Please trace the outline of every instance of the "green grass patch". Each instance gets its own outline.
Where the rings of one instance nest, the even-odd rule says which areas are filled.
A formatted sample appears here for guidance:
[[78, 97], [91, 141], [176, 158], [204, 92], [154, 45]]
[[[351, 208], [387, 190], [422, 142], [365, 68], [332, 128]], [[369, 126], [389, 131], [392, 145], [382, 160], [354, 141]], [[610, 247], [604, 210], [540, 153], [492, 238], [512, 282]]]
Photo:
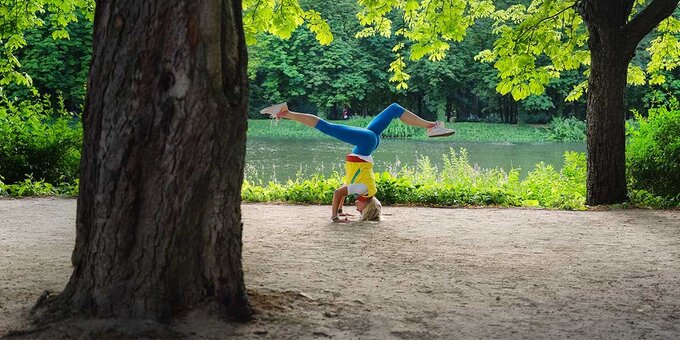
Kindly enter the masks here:
[[78, 194], [79, 179], [72, 181], [63, 181], [56, 185], [54, 185], [43, 180], [37, 180], [30, 176], [22, 181], [10, 184], [5, 184], [1, 175], [0, 178], [0, 196], [20, 197], [43, 196], [55, 196], [76, 197]]
[[[542, 142], [548, 140], [548, 129], [526, 125], [517, 125], [467, 122], [447, 123], [446, 126], [455, 129], [457, 133], [449, 137], [443, 137], [447, 140], [466, 142]], [[332, 138], [316, 130], [299, 123], [288, 120], [282, 120], [277, 123], [270, 120], [257, 120], [253, 119], [248, 121], [248, 136], [259, 137], [304, 138]], [[385, 138], [429, 139], [424, 129], [408, 126], [399, 121], [394, 121], [382, 135]], [[366, 127], [372, 118], [355, 118], [343, 121], [330, 121], [335, 123], [361, 127]]]

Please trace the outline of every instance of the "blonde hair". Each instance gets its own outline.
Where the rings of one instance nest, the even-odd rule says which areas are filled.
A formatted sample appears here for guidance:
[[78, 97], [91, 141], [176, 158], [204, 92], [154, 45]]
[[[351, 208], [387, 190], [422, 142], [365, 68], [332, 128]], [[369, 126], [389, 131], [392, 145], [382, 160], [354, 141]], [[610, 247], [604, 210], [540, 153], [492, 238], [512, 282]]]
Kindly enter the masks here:
[[359, 221], [381, 221], [381, 214], [382, 206], [380, 202], [376, 197], [372, 197], [369, 201], [367, 201], [362, 212], [361, 217]]

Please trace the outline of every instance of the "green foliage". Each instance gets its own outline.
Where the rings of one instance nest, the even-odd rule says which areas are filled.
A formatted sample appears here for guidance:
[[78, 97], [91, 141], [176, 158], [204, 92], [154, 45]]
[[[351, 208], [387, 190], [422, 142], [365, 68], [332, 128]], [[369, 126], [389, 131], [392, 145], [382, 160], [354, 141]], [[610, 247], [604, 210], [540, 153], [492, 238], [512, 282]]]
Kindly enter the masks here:
[[36, 180], [31, 176], [30, 176], [22, 181], [11, 184], [5, 184], [0, 175], [0, 196], [24, 197], [31, 196], [52, 196], [56, 195], [68, 197], [74, 197], [78, 195], [78, 188], [79, 182], [77, 179], [72, 182], [63, 182], [56, 186], [53, 185], [42, 180]]
[[357, 0], [362, 8], [357, 15], [361, 23], [365, 28], [357, 33], [356, 37], [368, 37], [376, 35], [387, 37], [392, 35], [393, 20], [390, 16], [391, 12], [395, 11], [402, 23], [394, 32], [395, 36], [406, 38], [410, 44], [407, 52], [406, 45], [403, 41], [399, 41], [392, 47], [395, 57], [389, 68], [393, 75], [389, 80], [397, 84], [397, 89], [407, 89], [410, 76], [406, 71], [405, 55], [408, 53], [410, 60], [416, 60], [426, 56], [432, 61], [442, 61], [450, 47], [450, 42], [461, 42], [466, 35], [468, 28], [478, 19], [490, 16], [495, 9], [491, 0], [462, 0], [450, 2], [427, 0], [423, 1], [409, 0]]
[[64, 29], [69, 33], [69, 39], [52, 39], [51, 35], [55, 28], [51, 23], [28, 30], [25, 34], [27, 46], [16, 53], [21, 62], [22, 68], [32, 79], [33, 89], [17, 84], [10, 84], [4, 88], [9, 97], [29, 98], [34, 89], [40, 93], [50, 95], [56, 108], [58, 96], [63, 97], [64, 105], [69, 111], [80, 111], [84, 102], [87, 78], [92, 50], [92, 23], [84, 19], [81, 14], [78, 22], [72, 23]]
[[314, 10], [303, 10], [298, 0], [243, 0], [243, 24], [246, 37], [246, 42], [250, 45], [257, 43], [257, 35], [261, 33], [269, 33], [284, 39], [289, 39], [294, 31], [300, 26], [305, 23], [307, 28], [316, 35], [316, 39], [322, 44], [327, 46], [334, 39], [327, 22], [323, 20], [319, 12]]
[[630, 136], [627, 146], [627, 167], [630, 187], [634, 190], [643, 190], [653, 195], [668, 198], [680, 198], [680, 111], [676, 101], [674, 107], [670, 109], [664, 108], [649, 110], [649, 116], [645, 119], [637, 114], [638, 127], [629, 127], [628, 132]]
[[[428, 158], [423, 157], [414, 168], [404, 167], [395, 174], [388, 172], [376, 173], [378, 196], [384, 204], [410, 204], [440, 206], [495, 205], [506, 206], [536, 206], [565, 209], [584, 209], [585, 197], [585, 155], [569, 152], [565, 154], [565, 167], [558, 173], [551, 165], [538, 164], [525, 180], [519, 180], [519, 172], [516, 168], [508, 172], [498, 169], [479, 169], [471, 165], [464, 149], [457, 152], [452, 149], [448, 155], [444, 155], [444, 164], [441, 170], [431, 164]], [[243, 200], [248, 202], [279, 201], [330, 204], [332, 197], [332, 191], [341, 185], [340, 176], [336, 174], [329, 179], [325, 179], [318, 175], [306, 180], [289, 181], [285, 184], [270, 182], [266, 185], [258, 185], [246, 181], [242, 193]]]
[[82, 131], [79, 120], [63, 110], [53, 110], [49, 98], [26, 100], [16, 102], [3, 96], [0, 100], [0, 173], [7, 183], [21, 182], [27, 177], [40, 179], [37, 183], [44, 181], [51, 183], [69, 182], [75, 180], [78, 174], [80, 155], [80, 150], [82, 143]]
[[547, 207], [552, 207], [564, 209], [582, 209], [585, 200], [586, 190], [586, 159], [585, 154], [572, 152], [565, 152], [565, 164], [563, 168], [560, 172], [555, 172], [553, 165], [546, 165], [542, 162], [537, 165], [535, 170], [531, 171], [527, 177], [521, 184], [519, 190], [526, 202], [536, 203], [536, 205]]
[[649, 83], [654, 85], [663, 84], [666, 80], [666, 76], [663, 71], [670, 71], [680, 66], [680, 43], [679, 39], [680, 29], [680, 10], [676, 10], [674, 15], [661, 22], [656, 30], [661, 33], [655, 37], [650, 43], [647, 49], [651, 57], [647, 67], [647, 71], [650, 76]]
[[70, 37], [66, 28], [69, 23], [78, 21], [78, 14], [83, 13], [91, 21], [94, 10], [94, 1], [90, 0], [24, 0], [22, 1], [3, 1], [0, 5], [0, 19], [3, 23], [0, 29], [0, 40], [2, 44], [0, 48], [2, 55], [0, 59], [0, 86], [12, 83], [30, 85], [32, 81], [30, 76], [26, 73], [18, 70], [21, 65], [15, 54], [20, 49], [26, 46], [27, 42], [24, 34], [27, 30], [44, 26], [47, 22], [53, 29], [50, 35], [54, 39], [62, 39]]
[[274, 102], [287, 101], [292, 107], [312, 112], [319, 111], [326, 113], [332, 110], [336, 112], [360, 102], [366, 103], [390, 94], [386, 71], [389, 58], [389, 50], [381, 51], [387, 47], [373, 45], [372, 41], [360, 41], [352, 37], [353, 32], [359, 29], [358, 21], [353, 15], [358, 9], [355, 1], [333, 1], [329, 0], [313, 1], [301, 1], [301, 5], [319, 11], [331, 25], [335, 39], [329, 46], [320, 46], [314, 38], [314, 33], [304, 29], [294, 31], [288, 40], [283, 41], [275, 37], [264, 35], [258, 37], [258, 44], [249, 47], [251, 87], [251, 103], [256, 110]]
[[574, 117], [562, 118], [564, 117], [556, 117], [549, 123], [548, 130], [548, 134], [547, 139], [551, 141], [560, 141], [564, 142], [579, 141], [586, 141], [586, 123]]
[[668, 197], [658, 196], [648, 192], [648, 191], [642, 189], [638, 190], [634, 189], [629, 191], [629, 202], [624, 203], [623, 207], [633, 207], [650, 208], [659, 209], [680, 208], [680, 195], [673, 197]]
[[[538, 142], [547, 140], [547, 129], [534, 127], [526, 125], [517, 125], [461, 122], [446, 125], [457, 131], [454, 135], [446, 138], [447, 141], [503, 142]], [[257, 137], [286, 138], [331, 138], [314, 129], [292, 121], [282, 120], [277, 124], [269, 120], [248, 120], [248, 135]], [[429, 139], [424, 129], [407, 126], [399, 121], [394, 121], [381, 136], [388, 138]], [[348, 120], [331, 122], [354, 126], [365, 127], [370, 121], [372, 117], [354, 118]]]
[[[455, 117], [459, 120], [500, 121], [500, 112], [508, 112], [496, 90], [503, 81], [493, 63], [477, 63], [471, 58], [483, 50], [494, 51], [494, 40], [513, 39], [499, 35], [506, 28], [515, 32], [520, 46], [549, 47], [547, 43], [533, 40], [545, 37], [564, 44], [550, 47], [554, 61], [540, 51], [528, 53], [541, 73], [551, 72], [542, 85], [534, 82], [534, 88], [544, 87], [543, 95], [531, 95], [518, 104], [519, 122], [545, 124], [555, 115], [585, 117], [585, 102], [580, 95], [586, 91], [588, 50], [584, 44], [571, 48], [577, 39], [581, 44], [587, 32], [572, 8], [566, 8], [572, 1], [561, 4], [553, 1], [537, 7], [529, 0], [517, 2], [495, 1], [497, 9], [490, 19], [478, 20], [466, 30], [464, 40], [449, 48], [440, 62], [433, 62], [426, 58], [409, 61], [412, 42], [404, 36], [392, 33], [404, 26], [403, 16], [406, 5], [396, 1], [392, 9], [381, 0], [365, 5], [375, 7], [373, 11], [384, 11], [382, 25], [373, 29], [393, 31], [388, 38], [379, 34], [358, 40], [353, 38], [355, 31], [373, 26], [362, 26], [354, 14], [363, 9], [355, 1], [303, 0], [300, 6], [318, 11], [330, 26], [335, 40], [328, 46], [320, 46], [315, 40], [313, 32], [303, 29], [293, 32], [289, 40], [283, 41], [270, 36], [258, 36], [258, 44], [250, 47], [251, 103], [256, 110], [274, 102], [287, 101], [299, 110], [336, 118], [345, 106], [355, 112], [375, 112], [391, 102], [397, 101], [430, 119], [447, 115]], [[652, 101], [659, 102], [680, 95], [679, 85], [664, 86], [673, 83], [680, 84], [678, 68], [670, 68], [674, 60], [667, 56], [659, 72], [667, 82], [660, 85], [651, 85], [646, 66], [652, 56], [643, 48], [668, 32], [657, 30], [642, 42], [629, 73], [632, 83], [647, 84], [643, 89], [629, 89], [627, 107], [641, 107]], [[526, 50], [516, 46], [514, 50], [506, 50], [508, 72], [519, 76], [536, 77], [530, 63], [525, 66]], [[409, 86], [406, 90], [387, 84], [392, 75], [387, 70], [396, 58], [391, 48], [403, 43], [399, 52]], [[584, 60], [585, 64], [574, 63], [570, 48]], [[462, 9], [468, 1], [452, 2]], [[520, 27], [522, 17], [533, 20]], [[382, 19], [374, 12], [374, 25]], [[538, 24], [532, 36], [531, 23]], [[505, 48], [513, 47], [514, 41], [508, 41]], [[525, 87], [531, 90], [532, 85], [530, 80]], [[506, 123], [517, 120], [502, 118]], [[578, 101], [565, 104], [565, 99]], [[668, 46], [671, 53], [676, 46]], [[512, 8], [515, 12], [505, 15]]]
[[[541, 94], [552, 79], [559, 78], [562, 72], [572, 70], [582, 70], [585, 75], [589, 75], [590, 53], [587, 46], [588, 32], [581, 16], [576, 10], [577, 1], [545, 1], [533, 0], [530, 5], [516, 4], [497, 10], [493, 15], [495, 23], [494, 33], [498, 35], [493, 48], [480, 52], [476, 58], [484, 62], [493, 62], [501, 80], [496, 88], [500, 94], [511, 93], [515, 100], [521, 100], [533, 94]], [[666, 80], [661, 71], [670, 71], [680, 65], [680, 51], [677, 36], [680, 31], [680, 12], [676, 11], [674, 15], [662, 21], [647, 49], [650, 59], [645, 71], [640, 65], [630, 64], [628, 70], [628, 82], [633, 85], [660, 84]], [[587, 81], [581, 81], [565, 99], [576, 100], [587, 90]], [[649, 5], [648, 1], [637, 1], [634, 13]]]
[[249, 180], [244, 180], [241, 194], [245, 202], [254, 202], [282, 201], [299, 203], [322, 204], [327, 204], [332, 201], [333, 192], [341, 185], [342, 181], [340, 175], [336, 173], [331, 177], [327, 179], [319, 175], [314, 175], [308, 179], [302, 179], [290, 180], [283, 184], [273, 181], [268, 182], [265, 187], [261, 182], [252, 184]]

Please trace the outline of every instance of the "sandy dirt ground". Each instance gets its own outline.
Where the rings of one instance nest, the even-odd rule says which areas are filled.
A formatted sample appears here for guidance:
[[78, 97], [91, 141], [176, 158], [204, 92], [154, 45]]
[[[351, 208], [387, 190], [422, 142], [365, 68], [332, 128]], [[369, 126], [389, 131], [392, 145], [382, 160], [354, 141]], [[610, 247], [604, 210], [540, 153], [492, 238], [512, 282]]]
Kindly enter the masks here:
[[[244, 204], [244, 275], [253, 306], [258, 312], [253, 321], [245, 324], [226, 323], [199, 309], [176, 320], [172, 329], [176, 335], [192, 338], [303, 339], [325, 338], [346, 339], [568, 338], [587, 339], [680, 339], [680, 211], [622, 210], [576, 212], [523, 209], [448, 209], [385, 207], [385, 221], [378, 223], [331, 224], [328, 219], [329, 206]], [[61, 291], [71, 274], [70, 257], [74, 242], [75, 200], [52, 198], [12, 200], [0, 200], [0, 335], [26, 327], [26, 313], [44, 290]], [[114, 334], [94, 330], [98, 321], [75, 322], [71, 325], [31, 334], [26, 337], [94, 337]]]

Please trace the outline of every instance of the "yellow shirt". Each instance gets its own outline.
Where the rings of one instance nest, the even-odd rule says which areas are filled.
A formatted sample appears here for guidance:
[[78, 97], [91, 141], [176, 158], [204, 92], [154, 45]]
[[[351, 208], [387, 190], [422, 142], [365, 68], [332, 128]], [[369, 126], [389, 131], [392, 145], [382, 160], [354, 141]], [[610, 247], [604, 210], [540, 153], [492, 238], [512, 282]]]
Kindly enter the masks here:
[[346, 174], [344, 180], [344, 184], [347, 185], [355, 183], [360, 183], [366, 185], [368, 191], [359, 198], [367, 199], [376, 195], [377, 189], [373, 169], [373, 164], [368, 162], [363, 161], [359, 162], [350, 160], [349, 156], [345, 164]]

